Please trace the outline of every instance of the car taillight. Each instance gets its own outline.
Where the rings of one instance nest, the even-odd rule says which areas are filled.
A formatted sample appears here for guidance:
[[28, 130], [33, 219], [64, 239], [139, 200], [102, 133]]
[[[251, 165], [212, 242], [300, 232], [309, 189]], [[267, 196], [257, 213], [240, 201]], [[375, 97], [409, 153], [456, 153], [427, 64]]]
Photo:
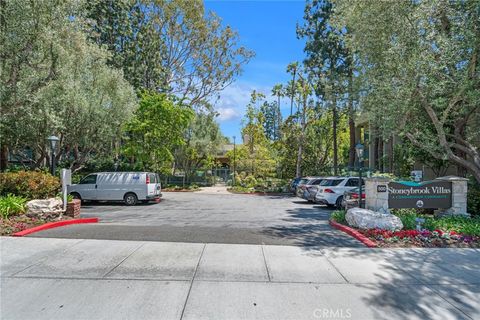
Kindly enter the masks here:
[[149, 184], [150, 183], [150, 179], [148, 175], [146, 177], [146, 184]]
[[327, 188], [328, 189], [324, 189], [324, 192], [327, 193], [336, 193], [332, 190]]
[[365, 199], [366, 195], [364, 194], [362, 194], [362, 199]]
[[353, 193], [352, 195], [351, 193], [351, 198], [355, 199], [359, 199], [357, 198], [359, 197], [357, 193]]

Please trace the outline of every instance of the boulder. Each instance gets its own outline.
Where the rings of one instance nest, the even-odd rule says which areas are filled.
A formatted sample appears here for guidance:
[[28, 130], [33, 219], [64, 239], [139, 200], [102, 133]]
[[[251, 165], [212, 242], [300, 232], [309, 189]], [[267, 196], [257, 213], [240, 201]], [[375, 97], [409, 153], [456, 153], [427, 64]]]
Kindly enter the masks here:
[[362, 229], [374, 229], [376, 228], [386, 230], [399, 230], [403, 228], [403, 225], [401, 221], [397, 216], [390, 214], [381, 213], [366, 209], [358, 208], [352, 208], [347, 211], [345, 218], [347, 222], [350, 226]]
[[38, 199], [32, 200], [26, 203], [27, 210], [26, 215], [30, 217], [45, 218], [54, 218], [62, 216], [63, 212], [63, 204], [62, 200], [55, 198], [51, 198], [47, 199]]

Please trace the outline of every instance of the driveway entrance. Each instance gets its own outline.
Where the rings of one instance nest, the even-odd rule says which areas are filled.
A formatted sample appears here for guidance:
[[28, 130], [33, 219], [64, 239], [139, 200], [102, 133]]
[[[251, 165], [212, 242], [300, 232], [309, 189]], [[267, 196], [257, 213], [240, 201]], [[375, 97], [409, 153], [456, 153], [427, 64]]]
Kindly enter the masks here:
[[310, 204], [298, 198], [289, 196], [266, 196], [235, 194], [227, 194], [210, 188], [210, 192], [165, 193], [161, 203], [129, 207], [122, 204], [85, 204], [82, 208], [82, 217], [100, 217], [100, 223], [95, 224], [74, 225], [31, 234], [35, 237], [75, 238], [90, 239], [133, 240], [214, 243], [262, 244], [306, 246], [330, 246], [355, 247], [364, 246], [356, 240], [330, 227], [328, 220], [331, 210], [323, 206]]

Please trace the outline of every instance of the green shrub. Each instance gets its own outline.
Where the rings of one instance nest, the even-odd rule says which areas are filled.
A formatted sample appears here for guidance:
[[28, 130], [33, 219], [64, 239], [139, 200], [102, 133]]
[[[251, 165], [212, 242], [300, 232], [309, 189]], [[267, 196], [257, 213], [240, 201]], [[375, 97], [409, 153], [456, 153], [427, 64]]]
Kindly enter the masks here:
[[425, 228], [431, 231], [436, 230], [449, 231], [453, 231], [467, 235], [480, 236], [480, 217], [469, 218], [467, 217], [444, 217], [442, 218], [427, 218], [424, 225]]
[[25, 198], [8, 194], [8, 195], [4, 197], [0, 197], [0, 213], [3, 218], [7, 219], [9, 216], [17, 214], [24, 213], [25, 211], [25, 203], [28, 201]]
[[253, 175], [248, 175], [242, 182], [242, 186], [249, 188], [250, 187], [254, 187], [258, 184], [257, 181]]
[[35, 171], [22, 171], [18, 172], [12, 172], [0, 173], [0, 195], [4, 195], [11, 194], [28, 199], [43, 199], [56, 196], [60, 189], [60, 182], [58, 178], [46, 173]]
[[344, 210], [337, 210], [333, 212], [332, 213], [330, 217], [330, 218], [338, 223], [347, 225], [347, 222], [345, 218], [346, 211]]
[[415, 229], [416, 227], [416, 219], [419, 215], [416, 209], [395, 209], [394, 211], [393, 209], [393, 214], [400, 218], [404, 227], [403, 228], [403, 229], [408, 230]]

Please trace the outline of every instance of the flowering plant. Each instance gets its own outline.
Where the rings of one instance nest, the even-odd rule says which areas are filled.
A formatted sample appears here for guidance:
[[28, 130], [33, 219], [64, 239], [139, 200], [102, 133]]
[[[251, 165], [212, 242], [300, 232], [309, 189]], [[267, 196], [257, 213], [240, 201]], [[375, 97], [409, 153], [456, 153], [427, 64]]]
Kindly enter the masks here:
[[453, 231], [445, 231], [438, 229], [431, 231], [425, 229], [421, 230], [404, 230], [396, 231], [377, 229], [372, 229], [368, 230], [360, 230], [364, 235], [379, 242], [390, 243], [396, 243], [400, 242], [405, 243], [409, 243], [421, 246], [443, 246], [451, 244], [457, 244], [466, 243], [464, 244], [480, 243], [480, 237], [465, 235], [452, 230]]

